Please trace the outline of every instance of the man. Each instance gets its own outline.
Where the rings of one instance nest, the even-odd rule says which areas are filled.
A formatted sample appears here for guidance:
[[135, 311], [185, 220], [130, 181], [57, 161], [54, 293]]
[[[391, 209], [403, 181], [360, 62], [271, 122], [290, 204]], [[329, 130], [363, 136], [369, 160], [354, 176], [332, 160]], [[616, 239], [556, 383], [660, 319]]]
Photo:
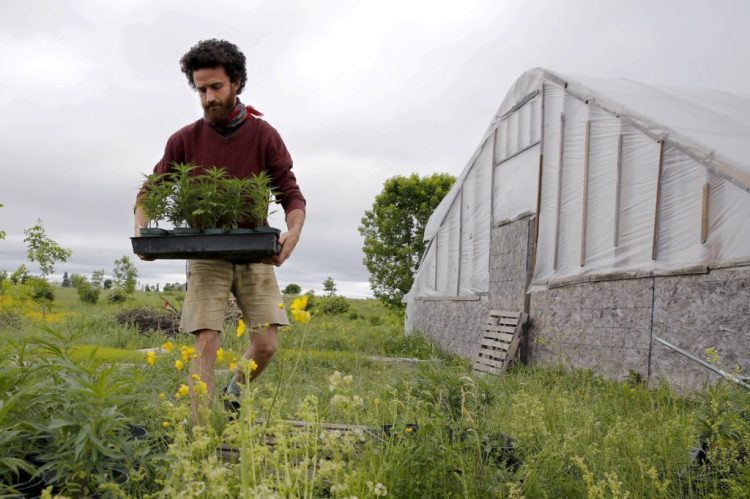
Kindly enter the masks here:
[[[223, 40], [212, 39], [199, 42], [182, 57], [180, 64], [190, 86], [197, 90], [204, 113], [203, 118], [177, 131], [167, 142], [164, 155], [153, 170], [161, 174], [169, 171], [173, 162], [200, 165], [195, 174], [213, 166], [224, 167], [230, 176], [245, 177], [265, 171], [271, 176], [286, 215], [287, 232], [280, 235], [281, 251], [268, 264], [205, 260], [189, 260], [188, 288], [180, 324], [181, 329], [194, 334], [197, 357], [191, 364], [189, 381], [192, 393], [194, 385], [193, 375], [197, 374], [207, 385], [209, 395], [214, 391], [214, 367], [230, 291], [234, 294], [246, 320], [254, 333], [250, 345], [243, 357], [254, 361], [257, 366], [251, 373], [251, 379], [259, 375], [268, 365], [277, 348], [277, 328], [288, 324], [272, 264], [278, 266], [288, 259], [298, 242], [305, 217], [305, 201], [292, 172], [292, 160], [281, 138], [274, 128], [260, 118], [261, 114], [250, 106], [245, 107], [238, 98], [246, 82], [245, 57], [235, 45]], [[241, 385], [246, 382], [239, 366], [226, 390], [229, 395], [239, 396]], [[135, 235], [149, 223], [136, 198]], [[193, 403], [193, 419], [198, 422], [198, 408]]]

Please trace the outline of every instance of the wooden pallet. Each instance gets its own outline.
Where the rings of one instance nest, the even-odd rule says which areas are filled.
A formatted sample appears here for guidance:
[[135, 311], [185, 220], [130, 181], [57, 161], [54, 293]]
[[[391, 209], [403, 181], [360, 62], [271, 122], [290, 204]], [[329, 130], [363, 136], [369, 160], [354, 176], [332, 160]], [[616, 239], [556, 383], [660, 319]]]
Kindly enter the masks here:
[[501, 375], [505, 372], [515, 356], [519, 345], [524, 324], [527, 318], [527, 313], [512, 311], [490, 310], [482, 336], [479, 350], [474, 360], [473, 367], [475, 371], [497, 375]]

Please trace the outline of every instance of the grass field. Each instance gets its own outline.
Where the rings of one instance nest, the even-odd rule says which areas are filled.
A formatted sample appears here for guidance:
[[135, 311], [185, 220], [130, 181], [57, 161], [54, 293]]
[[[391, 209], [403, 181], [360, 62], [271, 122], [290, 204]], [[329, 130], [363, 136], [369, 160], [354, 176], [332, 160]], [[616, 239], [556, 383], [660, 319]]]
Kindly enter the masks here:
[[[0, 296], [0, 493], [10, 493], [13, 484], [32, 475], [44, 478], [52, 495], [118, 497], [626, 497], [746, 497], [750, 486], [750, 395], [724, 384], [683, 399], [666, 387], [648, 389], [636, 381], [607, 381], [588, 371], [518, 366], [503, 378], [475, 377], [466, 361], [445, 354], [420, 335], [404, 337], [401, 316], [372, 300], [344, 300], [346, 306], [330, 307], [317, 298], [309, 324], [296, 324], [282, 331], [280, 349], [269, 368], [243, 392], [241, 416], [232, 418], [218, 397], [203, 426], [189, 423], [188, 397], [180, 393], [187, 376], [174, 365], [193, 339], [184, 333], [172, 339], [156, 331], [143, 332], [114, 320], [118, 311], [146, 306], [160, 311], [164, 300], [155, 294], [139, 292], [123, 304], [82, 305], [72, 289], [57, 289], [53, 308], [43, 313], [19, 291], [6, 286]], [[234, 324], [228, 323], [223, 334], [225, 356], [218, 366], [218, 387], [226, 385], [229, 363], [247, 347], [248, 335], [237, 337]], [[152, 366], [142, 348], [160, 348], [167, 340], [174, 344], [173, 352], [158, 350]], [[149, 436], [137, 441], [128, 430], [129, 423], [145, 426]], [[707, 452], [703, 463], [690, 454], [702, 441]], [[349, 424], [348, 431], [330, 431], [325, 424]], [[380, 357], [420, 359], [424, 362], [386, 361]], [[180, 294], [163, 295], [179, 307]], [[308, 422], [304, 427], [289, 425], [291, 420]]]

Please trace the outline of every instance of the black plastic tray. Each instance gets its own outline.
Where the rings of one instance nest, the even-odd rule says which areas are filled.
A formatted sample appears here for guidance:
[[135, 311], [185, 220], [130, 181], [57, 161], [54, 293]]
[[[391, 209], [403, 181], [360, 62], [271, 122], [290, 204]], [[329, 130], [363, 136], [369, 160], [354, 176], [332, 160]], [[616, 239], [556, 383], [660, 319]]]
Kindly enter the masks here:
[[260, 233], [256, 232], [244, 234], [211, 234], [175, 235], [130, 237], [135, 254], [155, 259], [204, 259], [227, 260], [260, 261], [278, 254], [280, 250], [277, 233], [273, 232]]

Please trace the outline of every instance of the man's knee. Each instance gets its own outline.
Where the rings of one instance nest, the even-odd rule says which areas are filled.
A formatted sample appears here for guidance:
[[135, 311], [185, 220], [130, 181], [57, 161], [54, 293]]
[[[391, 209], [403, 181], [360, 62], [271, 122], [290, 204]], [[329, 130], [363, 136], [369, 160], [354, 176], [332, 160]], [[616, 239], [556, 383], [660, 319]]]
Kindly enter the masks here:
[[271, 327], [255, 335], [252, 341], [255, 343], [254, 348], [255, 354], [264, 359], [270, 359], [278, 349], [278, 340], [276, 327], [272, 326]]
[[196, 349], [200, 355], [206, 354], [211, 355], [216, 353], [221, 344], [219, 331], [214, 330], [204, 329], [195, 332]]

